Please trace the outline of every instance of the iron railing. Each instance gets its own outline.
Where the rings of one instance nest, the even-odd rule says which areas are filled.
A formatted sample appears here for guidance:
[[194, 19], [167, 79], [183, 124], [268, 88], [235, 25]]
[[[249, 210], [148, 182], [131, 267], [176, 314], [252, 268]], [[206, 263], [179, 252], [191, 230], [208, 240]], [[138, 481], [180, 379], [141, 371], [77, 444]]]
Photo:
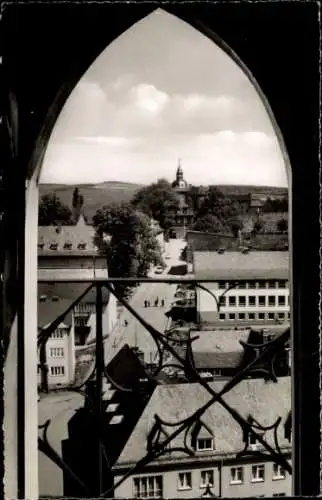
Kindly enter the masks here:
[[[125, 299], [115, 291], [114, 285], [121, 282], [131, 285], [146, 283], [188, 284], [207, 292], [214, 298], [215, 307], [219, 313], [222, 303], [222, 299], [228, 291], [236, 287], [238, 283], [233, 283], [228, 289], [224, 290], [218, 299], [203, 283], [210, 283], [210, 279], [173, 278], [166, 279], [162, 278], [121, 279], [97, 279], [93, 281], [74, 281], [88, 286], [80, 296], [58, 317], [48, 326], [40, 331], [38, 336], [39, 359], [41, 371], [41, 391], [48, 392], [48, 372], [46, 356], [46, 344], [51, 335], [69, 312], [73, 310], [85, 297], [91, 289], [96, 288], [96, 320], [95, 359], [89, 372], [89, 376], [78, 386], [69, 387], [69, 390], [83, 394], [87, 401], [87, 406], [95, 417], [97, 429], [97, 453], [99, 468], [97, 489], [95, 493], [97, 497], [111, 496], [114, 490], [132, 475], [140, 472], [150, 463], [169, 452], [169, 445], [180, 433], [184, 434], [184, 446], [180, 448], [171, 448], [171, 451], [180, 451], [189, 456], [194, 455], [194, 451], [188, 444], [187, 438], [193, 426], [207, 410], [215, 403], [221, 404], [240, 426], [244, 436], [252, 436], [262, 445], [263, 451], [251, 450], [246, 439], [244, 449], [236, 454], [236, 459], [247, 455], [272, 461], [292, 475], [292, 468], [279, 444], [278, 437], [278, 430], [282, 423], [281, 416], [269, 426], [264, 426], [250, 414], [247, 419], [224, 400], [223, 396], [255, 371], [261, 371], [268, 380], [278, 383], [278, 378], [275, 373], [274, 365], [278, 354], [283, 350], [290, 339], [290, 328], [286, 327], [283, 332], [274, 339], [264, 343], [252, 344], [240, 341], [247, 355], [247, 362], [241, 365], [236, 374], [228, 380], [220, 392], [216, 392], [195, 368], [192, 344], [198, 337], [174, 338], [170, 333], [176, 331], [175, 327], [165, 332], [159, 331], [149, 323], [131, 306], [130, 301]], [[103, 287], [107, 289], [153, 338], [158, 354], [158, 360], [154, 367], [146, 372], [148, 380], [156, 382], [158, 376], [165, 368], [170, 366], [182, 369], [188, 381], [200, 384], [209, 394], [211, 398], [187, 418], [174, 423], [165, 421], [155, 414], [155, 422], [146, 443], [146, 454], [107, 491], [103, 491], [102, 480], [106, 450], [102, 439], [103, 431], [102, 427], [104, 408], [102, 399], [104, 379], [119, 390], [132, 391], [116, 384], [107, 372], [104, 360], [104, 347], [102, 317], [103, 311], [102, 293]], [[44, 432], [38, 439], [39, 449], [66, 473], [70, 475], [82, 488], [84, 497], [94, 495], [88, 486], [69, 466], [50, 444], [47, 435], [51, 420], [49, 419], [38, 428]], [[263, 433], [271, 429], [274, 434], [274, 446], [268, 443]], [[291, 407], [285, 427], [285, 435], [291, 436]], [[86, 388], [94, 381], [95, 388], [93, 396], [89, 399], [89, 394]], [[162, 440], [154, 437], [162, 435], [167, 437]], [[169, 354], [175, 362], [168, 363]], [[59, 280], [59, 284], [74, 282]]]

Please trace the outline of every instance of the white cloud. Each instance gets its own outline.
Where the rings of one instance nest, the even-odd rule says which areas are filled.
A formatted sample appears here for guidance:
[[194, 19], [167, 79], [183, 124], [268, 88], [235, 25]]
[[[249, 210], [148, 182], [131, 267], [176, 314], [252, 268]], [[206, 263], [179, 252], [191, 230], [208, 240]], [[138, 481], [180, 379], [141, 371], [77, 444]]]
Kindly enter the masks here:
[[171, 179], [174, 175], [178, 157], [182, 158], [187, 181], [193, 183], [217, 183], [232, 182], [286, 185], [284, 166], [275, 134], [261, 100], [243, 72], [221, 49], [188, 25], [162, 11], [143, 20], [110, 45], [93, 64], [71, 94], [56, 124], [45, 156], [42, 181], [61, 182], [96, 182], [111, 179], [146, 183], [163, 176]]
[[137, 107], [154, 114], [161, 113], [169, 98], [167, 94], [157, 89], [152, 85], [144, 84], [140, 84], [136, 87], [132, 88], [130, 92], [131, 92], [134, 98], [134, 103]]

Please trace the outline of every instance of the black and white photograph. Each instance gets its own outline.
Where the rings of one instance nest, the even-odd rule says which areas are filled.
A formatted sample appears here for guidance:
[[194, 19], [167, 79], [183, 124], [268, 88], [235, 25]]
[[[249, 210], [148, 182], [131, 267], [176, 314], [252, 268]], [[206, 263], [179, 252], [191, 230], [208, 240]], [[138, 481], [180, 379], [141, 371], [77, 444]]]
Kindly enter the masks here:
[[[294, 11], [295, 2], [234, 4], [229, 7], [223, 2], [173, 6], [160, 4], [101, 5], [41, 6], [3, 10], [4, 44], [3, 67], [7, 86], [7, 110], [4, 121], [8, 146], [3, 171], [3, 261], [1, 275], [4, 350], [3, 391], [4, 497], [9, 499], [92, 498], [130, 499], [264, 498], [318, 495], [320, 424], [318, 394], [319, 365], [318, 292], [318, 224], [313, 213], [318, 205], [316, 82], [311, 82], [312, 95], [298, 96], [300, 86], [317, 71], [317, 5], [311, 1]], [[298, 54], [285, 59], [302, 18], [307, 20], [303, 50], [312, 51], [312, 59]], [[28, 33], [22, 14], [31, 21], [31, 39], [23, 50], [9, 33]], [[66, 12], [61, 27], [33, 30], [39, 20], [56, 22]], [[268, 39], [264, 19], [276, 24], [276, 43]], [[30, 83], [26, 73], [28, 44], [39, 49], [30, 52]], [[282, 27], [288, 13], [291, 37]], [[288, 74], [295, 88], [282, 83]], [[279, 78], [277, 62], [286, 64]], [[24, 71], [26, 86], [18, 77]], [[304, 108], [308, 120], [299, 117]]]

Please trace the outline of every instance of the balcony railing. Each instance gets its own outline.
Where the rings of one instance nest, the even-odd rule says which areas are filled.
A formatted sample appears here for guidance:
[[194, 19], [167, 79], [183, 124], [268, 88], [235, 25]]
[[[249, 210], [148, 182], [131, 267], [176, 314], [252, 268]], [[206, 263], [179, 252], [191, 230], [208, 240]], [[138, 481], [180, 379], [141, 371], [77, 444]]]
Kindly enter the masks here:
[[[96, 290], [95, 316], [96, 320], [95, 356], [88, 370], [88, 377], [77, 386], [71, 385], [68, 389], [82, 394], [85, 399], [84, 409], [93, 417], [97, 431], [96, 444], [98, 464], [98, 474], [94, 489], [73, 471], [66, 462], [49, 443], [48, 434], [51, 424], [51, 418], [39, 427], [44, 432], [38, 441], [39, 449], [78, 484], [83, 497], [100, 497], [113, 496], [113, 492], [131, 475], [139, 473], [148, 465], [164, 455], [169, 454], [169, 446], [180, 433], [186, 434], [192, 427], [213, 404], [220, 404], [239, 425], [244, 436], [251, 436], [261, 446], [261, 450], [251, 450], [246, 439], [244, 449], [235, 455], [237, 459], [249, 455], [274, 462], [291, 474], [293, 469], [285, 455], [285, 450], [279, 446], [277, 431], [282, 424], [281, 416], [269, 426], [263, 426], [250, 415], [246, 418], [235, 408], [227, 403], [223, 397], [243, 380], [260, 372], [265, 379], [277, 384], [276, 364], [281, 352], [288, 348], [290, 337], [290, 328], [286, 325], [274, 339], [257, 343], [240, 342], [244, 350], [243, 362], [239, 366], [233, 376], [229, 378], [218, 393], [196, 368], [194, 361], [193, 344], [197, 337], [192, 335], [174, 337], [174, 333], [186, 324], [190, 327], [190, 333], [193, 332], [191, 317], [184, 317], [165, 331], [160, 331], [145, 319], [142, 313], [115, 290], [115, 285], [122, 283], [135, 286], [144, 283], [156, 283], [174, 285], [187, 285], [196, 291], [200, 289], [210, 294], [214, 300], [214, 311], [219, 312], [226, 293], [238, 285], [234, 282], [217, 297], [204, 285], [209, 283], [209, 279], [199, 280], [177, 277], [166, 279], [162, 278], [130, 279], [97, 279], [93, 281], [66, 281], [67, 283], [84, 283], [84, 292], [73, 301], [52, 323], [41, 330], [38, 337], [39, 360], [41, 375], [40, 392], [49, 392], [46, 352], [46, 345], [51, 335], [64, 320], [82, 301], [86, 301], [86, 296], [92, 289]], [[112, 353], [114, 347], [118, 347], [122, 337], [122, 332], [115, 333], [115, 339], [106, 336], [103, 330], [103, 294], [104, 289], [114, 296], [128, 314], [149, 334], [155, 345], [155, 356], [152, 363], [145, 363], [147, 381], [152, 384], [157, 384], [161, 373], [168, 367], [175, 367], [184, 373], [186, 381], [200, 384], [212, 397], [189, 417], [175, 423], [164, 422], [159, 416], [155, 414], [155, 425], [158, 431], [166, 436], [162, 441], [147, 439], [145, 455], [113, 485], [104, 491], [103, 478], [106, 465], [106, 453], [104, 441], [104, 404], [107, 384], [110, 390], [129, 391], [119, 385], [106, 371], [107, 361], [104, 357], [104, 343], [109, 340]], [[284, 433], [291, 441], [291, 408], [289, 408], [289, 416], [285, 425]], [[267, 429], [274, 432], [274, 446], [265, 439], [264, 433]], [[194, 451], [186, 443], [181, 450], [188, 456], [193, 455]], [[60, 279], [59, 284], [65, 283]], [[167, 364], [171, 358], [171, 365]], [[198, 325], [193, 329], [198, 330]]]

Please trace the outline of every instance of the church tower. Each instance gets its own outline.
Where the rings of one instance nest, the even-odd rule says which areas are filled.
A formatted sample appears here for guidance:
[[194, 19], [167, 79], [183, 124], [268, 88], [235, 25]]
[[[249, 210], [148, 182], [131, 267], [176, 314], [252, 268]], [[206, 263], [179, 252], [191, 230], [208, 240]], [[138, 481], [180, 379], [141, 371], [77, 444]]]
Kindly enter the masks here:
[[176, 180], [172, 183], [172, 187], [175, 188], [180, 188], [178, 189], [186, 188], [188, 187], [188, 183], [184, 180], [183, 174], [183, 170], [182, 168], [180, 159], [179, 158], [176, 174]]

